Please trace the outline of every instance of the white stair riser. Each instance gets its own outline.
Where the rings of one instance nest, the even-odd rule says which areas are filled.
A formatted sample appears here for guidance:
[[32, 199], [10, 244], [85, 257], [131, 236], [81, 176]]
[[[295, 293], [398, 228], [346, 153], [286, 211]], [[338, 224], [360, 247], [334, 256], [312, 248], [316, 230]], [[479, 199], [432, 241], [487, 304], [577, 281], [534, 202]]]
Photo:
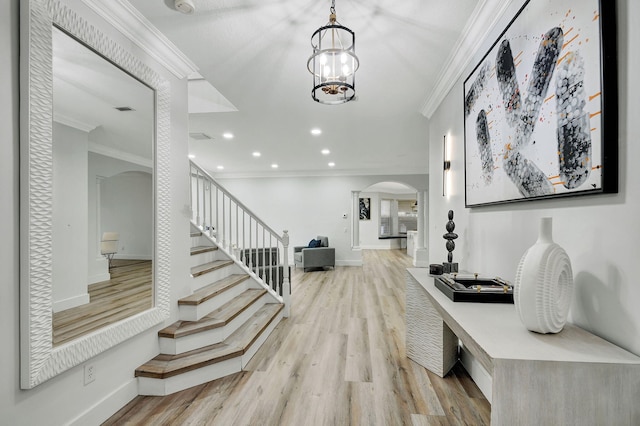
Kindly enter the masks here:
[[175, 355], [223, 341], [225, 338], [224, 327], [220, 327], [203, 332], [174, 339], [175, 338], [159, 337], [160, 349], [160, 353], [164, 354]]
[[248, 363], [258, 350], [262, 346], [266, 340], [283, 318], [283, 310], [281, 310], [256, 340], [246, 351], [242, 356], [242, 369], [244, 369]]
[[191, 247], [216, 245], [212, 242], [212, 240], [208, 238], [204, 235], [200, 235], [194, 237], [193, 235], [191, 238]]
[[174, 339], [163, 337], [159, 338], [160, 342], [160, 349], [161, 353], [175, 355], [179, 354], [223, 341], [247, 321], [263, 306], [272, 299], [267, 293], [257, 300], [225, 326], [186, 336]]
[[208, 251], [203, 253], [195, 254], [190, 255], [190, 267], [192, 267], [200, 265], [217, 260], [227, 260], [228, 258], [224, 253], [219, 250], [214, 250], [212, 251]]
[[241, 274], [245, 273], [238, 266], [234, 264], [229, 265], [215, 270], [192, 278], [191, 283], [191, 288], [193, 292], [197, 291], [201, 288], [220, 280], [230, 275], [235, 274]]
[[238, 296], [248, 288], [248, 280], [245, 280], [240, 283], [228, 289], [214, 297], [198, 305], [179, 305], [179, 319], [186, 321], [197, 321], [221, 306]]
[[200, 245], [207, 245], [205, 244], [200, 242], [203, 238], [200, 236], [191, 236], [190, 239], [191, 242], [190, 247], [196, 247]]
[[158, 379], [143, 377], [138, 377], [138, 391], [139, 395], [164, 396], [226, 376], [238, 372], [242, 370], [241, 357], [235, 357], [211, 365], [190, 371], [171, 377], [164, 379]]

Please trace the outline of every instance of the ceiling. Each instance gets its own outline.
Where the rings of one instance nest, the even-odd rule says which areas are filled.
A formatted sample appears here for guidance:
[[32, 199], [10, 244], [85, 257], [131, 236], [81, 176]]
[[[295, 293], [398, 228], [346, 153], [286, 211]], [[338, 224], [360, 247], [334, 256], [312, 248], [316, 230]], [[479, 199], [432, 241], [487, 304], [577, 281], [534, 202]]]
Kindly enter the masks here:
[[153, 90], [57, 28], [53, 28], [52, 37], [52, 62], [53, 112], [54, 121], [88, 132], [88, 150], [149, 167], [153, 166], [154, 104], [154, 95]]
[[[211, 112], [190, 113], [189, 133], [205, 133], [213, 139], [201, 140], [189, 138], [189, 153], [195, 156], [195, 161], [216, 176], [262, 176], [344, 174], [403, 174], [428, 172], [428, 120], [420, 113], [479, 0], [404, 0], [396, 2], [375, 0], [336, 0], [337, 21], [356, 33], [356, 52], [361, 62], [356, 77], [356, 101], [334, 106], [318, 104], [311, 99], [312, 78], [305, 65], [311, 53], [310, 36], [317, 28], [328, 23], [330, 0], [192, 0], [197, 10], [189, 16], [174, 10], [174, 0], [129, 0], [141, 13], [198, 66], [199, 72], [219, 93]], [[323, 132], [315, 137], [309, 132], [316, 127]], [[234, 134], [230, 140], [222, 136], [227, 132]], [[262, 153], [258, 158], [251, 154], [256, 151]], [[328, 149], [330, 154], [321, 154], [322, 149]]]

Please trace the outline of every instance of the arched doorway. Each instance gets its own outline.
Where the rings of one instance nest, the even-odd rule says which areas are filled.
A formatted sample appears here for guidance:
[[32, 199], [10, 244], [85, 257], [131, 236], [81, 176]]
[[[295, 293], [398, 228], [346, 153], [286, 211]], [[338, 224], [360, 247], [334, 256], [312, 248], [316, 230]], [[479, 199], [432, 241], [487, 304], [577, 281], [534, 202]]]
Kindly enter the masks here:
[[357, 191], [352, 191], [353, 202], [352, 249], [358, 251], [364, 249], [398, 249], [405, 250], [407, 254], [413, 258], [414, 266], [428, 267], [428, 258], [425, 244], [427, 240], [428, 200], [425, 190], [419, 190], [414, 186], [399, 179], [392, 180], [375, 182]]

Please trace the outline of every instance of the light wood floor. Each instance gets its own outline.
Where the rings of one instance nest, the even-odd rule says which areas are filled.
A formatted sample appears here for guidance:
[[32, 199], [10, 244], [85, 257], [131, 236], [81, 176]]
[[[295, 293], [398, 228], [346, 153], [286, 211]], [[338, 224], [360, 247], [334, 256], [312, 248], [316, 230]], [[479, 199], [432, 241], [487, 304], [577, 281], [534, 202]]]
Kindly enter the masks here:
[[148, 309], [152, 308], [152, 262], [148, 260], [113, 260], [113, 266], [111, 270], [111, 279], [87, 286], [91, 302], [84, 305], [54, 313], [52, 318], [53, 326], [53, 346], [59, 345], [118, 321]]
[[464, 370], [459, 365], [443, 380], [407, 358], [405, 352], [405, 268], [411, 266], [411, 259], [401, 250], [364, 250], [364, 267], [338, 267], [334, 270], [302, 273], [299, 269], [293, 272], [291, 317], [282, 321], [267, 341], [250, 362], [246, 371], [164, 397], [137, 397], [104, 424], [109, 425], [297, 425], [489, 425], [490, 405]]

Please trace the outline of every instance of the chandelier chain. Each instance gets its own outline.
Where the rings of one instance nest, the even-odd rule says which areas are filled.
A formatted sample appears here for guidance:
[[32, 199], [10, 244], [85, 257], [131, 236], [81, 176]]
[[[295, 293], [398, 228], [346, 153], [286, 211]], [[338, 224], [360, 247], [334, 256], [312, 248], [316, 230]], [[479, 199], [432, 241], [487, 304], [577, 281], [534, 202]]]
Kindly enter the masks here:
[[332, 3], [330, 8], [330, 12], [333, 14], [335, 14], [335, 0], [332, 0]]

